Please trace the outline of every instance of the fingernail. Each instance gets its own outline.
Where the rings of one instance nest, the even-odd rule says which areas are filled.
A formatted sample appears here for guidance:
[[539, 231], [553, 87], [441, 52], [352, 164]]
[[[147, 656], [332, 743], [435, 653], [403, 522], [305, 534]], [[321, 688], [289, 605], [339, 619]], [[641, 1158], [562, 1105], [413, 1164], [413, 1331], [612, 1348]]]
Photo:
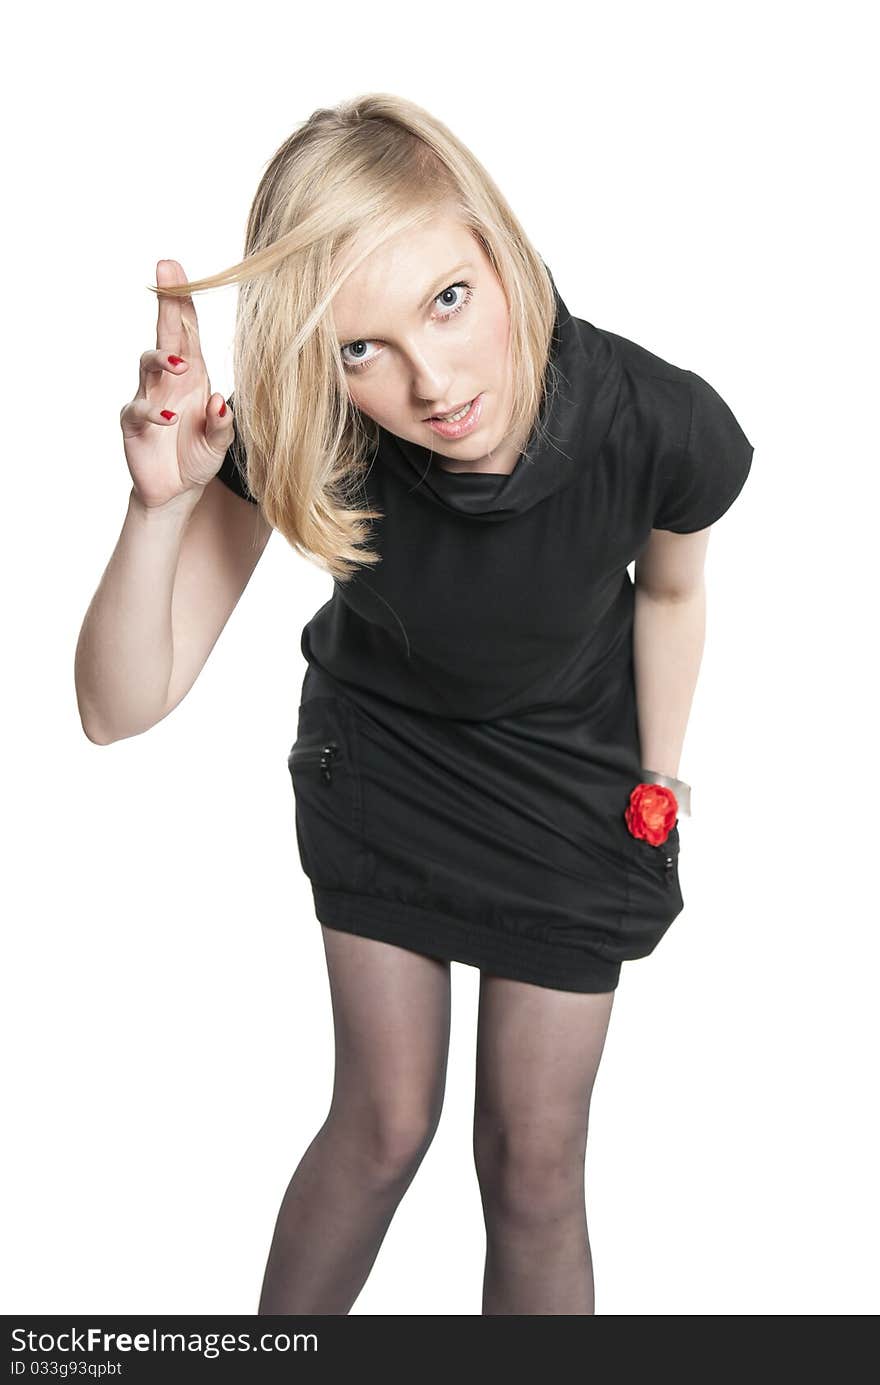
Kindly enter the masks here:
[[174, 355], [169, 355], [167, 358], [168, 362], [174, 365], [180, 364], [184, 363], [184, 358]]
[[226, 412], [226, 404], [225, 399], [220, 406], [219, 412], [219, 416], [223, 417]]
[[175, 412], [163, 409], [161, 412], [161, 416], [168, 420], [172, 419], [177, 416]]

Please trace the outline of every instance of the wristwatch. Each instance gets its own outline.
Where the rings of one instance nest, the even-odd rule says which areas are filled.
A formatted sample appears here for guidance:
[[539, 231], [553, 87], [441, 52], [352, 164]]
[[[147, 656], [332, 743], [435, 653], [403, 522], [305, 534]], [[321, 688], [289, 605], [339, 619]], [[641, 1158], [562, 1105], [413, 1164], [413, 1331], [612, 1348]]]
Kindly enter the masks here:
[[656, 783], [671, 789], [675, 794], [679, 809], [681, 814], [691, 816], [691, 786], [684, 781], [671, 776], [648, 770], [643, 770], [642, 775], [642, 782]]

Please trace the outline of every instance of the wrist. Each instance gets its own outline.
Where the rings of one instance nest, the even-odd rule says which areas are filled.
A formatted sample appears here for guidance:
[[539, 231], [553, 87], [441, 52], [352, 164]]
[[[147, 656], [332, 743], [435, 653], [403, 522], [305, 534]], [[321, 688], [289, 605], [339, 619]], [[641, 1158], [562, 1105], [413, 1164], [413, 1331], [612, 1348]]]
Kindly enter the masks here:
[[194, 487], [181, 492], [164, 503], [153, 505], [145, 504], [136, 487], [132, 486], [129, 498], [129, 509], [140, 517], [147, 521], [160, 523], [176, 517], [188, 517], [198, 504], [204, 491], [204, 487]]
[[681, 779], [652, 770], [640, 769], [642, 782], [660, 784], [670, 789], [675, 795], [679, 810], [682, 815], [691, 815], [691, 786]]

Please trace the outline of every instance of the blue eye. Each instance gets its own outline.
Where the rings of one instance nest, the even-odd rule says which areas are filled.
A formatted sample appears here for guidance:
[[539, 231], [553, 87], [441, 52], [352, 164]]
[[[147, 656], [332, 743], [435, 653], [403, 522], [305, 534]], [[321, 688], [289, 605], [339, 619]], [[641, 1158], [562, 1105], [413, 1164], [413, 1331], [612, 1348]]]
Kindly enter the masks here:
[[[459, 281], [444, 288], [434, 299], [435, 304], [446, 295], [458, 290], [464, 290], [464, 295], [459, 303], [455, 304], [447, 311], [441, 314], [441, 321], [447, 321], [463, 310], [471, 301], [473, 297], [473, 290], [471, 285], [463, 281]], [[362, 348], [368, 346], [369, 342], [362, 338], [341, 347], [344, 368], [350, 373], [355, 373], [363, 370], [370, 366], [376, 358], [375, 354], [359, 361], [353, 361], [345, 357], [344, 353], [355, 347]]]

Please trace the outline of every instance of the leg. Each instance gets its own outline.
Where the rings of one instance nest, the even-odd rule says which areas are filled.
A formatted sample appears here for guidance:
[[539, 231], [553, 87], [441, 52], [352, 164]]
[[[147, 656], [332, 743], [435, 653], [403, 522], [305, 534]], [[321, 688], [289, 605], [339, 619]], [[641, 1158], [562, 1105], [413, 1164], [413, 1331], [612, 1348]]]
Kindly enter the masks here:
[[335, 1076], [328, 1116], [298, 1164], [281, 1203], [266, 1269], [258, 1312], [262, 1314], [347, 1314], [365, 1282], [397, 1206], [416, 1171], [437, 1127], [444, 1093], [450, 1017], [450, 971], [448, 963], [392, 945], [321, 926], [329, 974], [335, 1036]]
[[584, 1174], [589, 1105], [615, 992], [591, 994], [562, 991], [481, 974], [474, 1127], [474, 1154], [487, 1234], [483, 1306], [484, 1315], [586, 1315], [595, 1313], [591, 1254], [586, 1222]]

